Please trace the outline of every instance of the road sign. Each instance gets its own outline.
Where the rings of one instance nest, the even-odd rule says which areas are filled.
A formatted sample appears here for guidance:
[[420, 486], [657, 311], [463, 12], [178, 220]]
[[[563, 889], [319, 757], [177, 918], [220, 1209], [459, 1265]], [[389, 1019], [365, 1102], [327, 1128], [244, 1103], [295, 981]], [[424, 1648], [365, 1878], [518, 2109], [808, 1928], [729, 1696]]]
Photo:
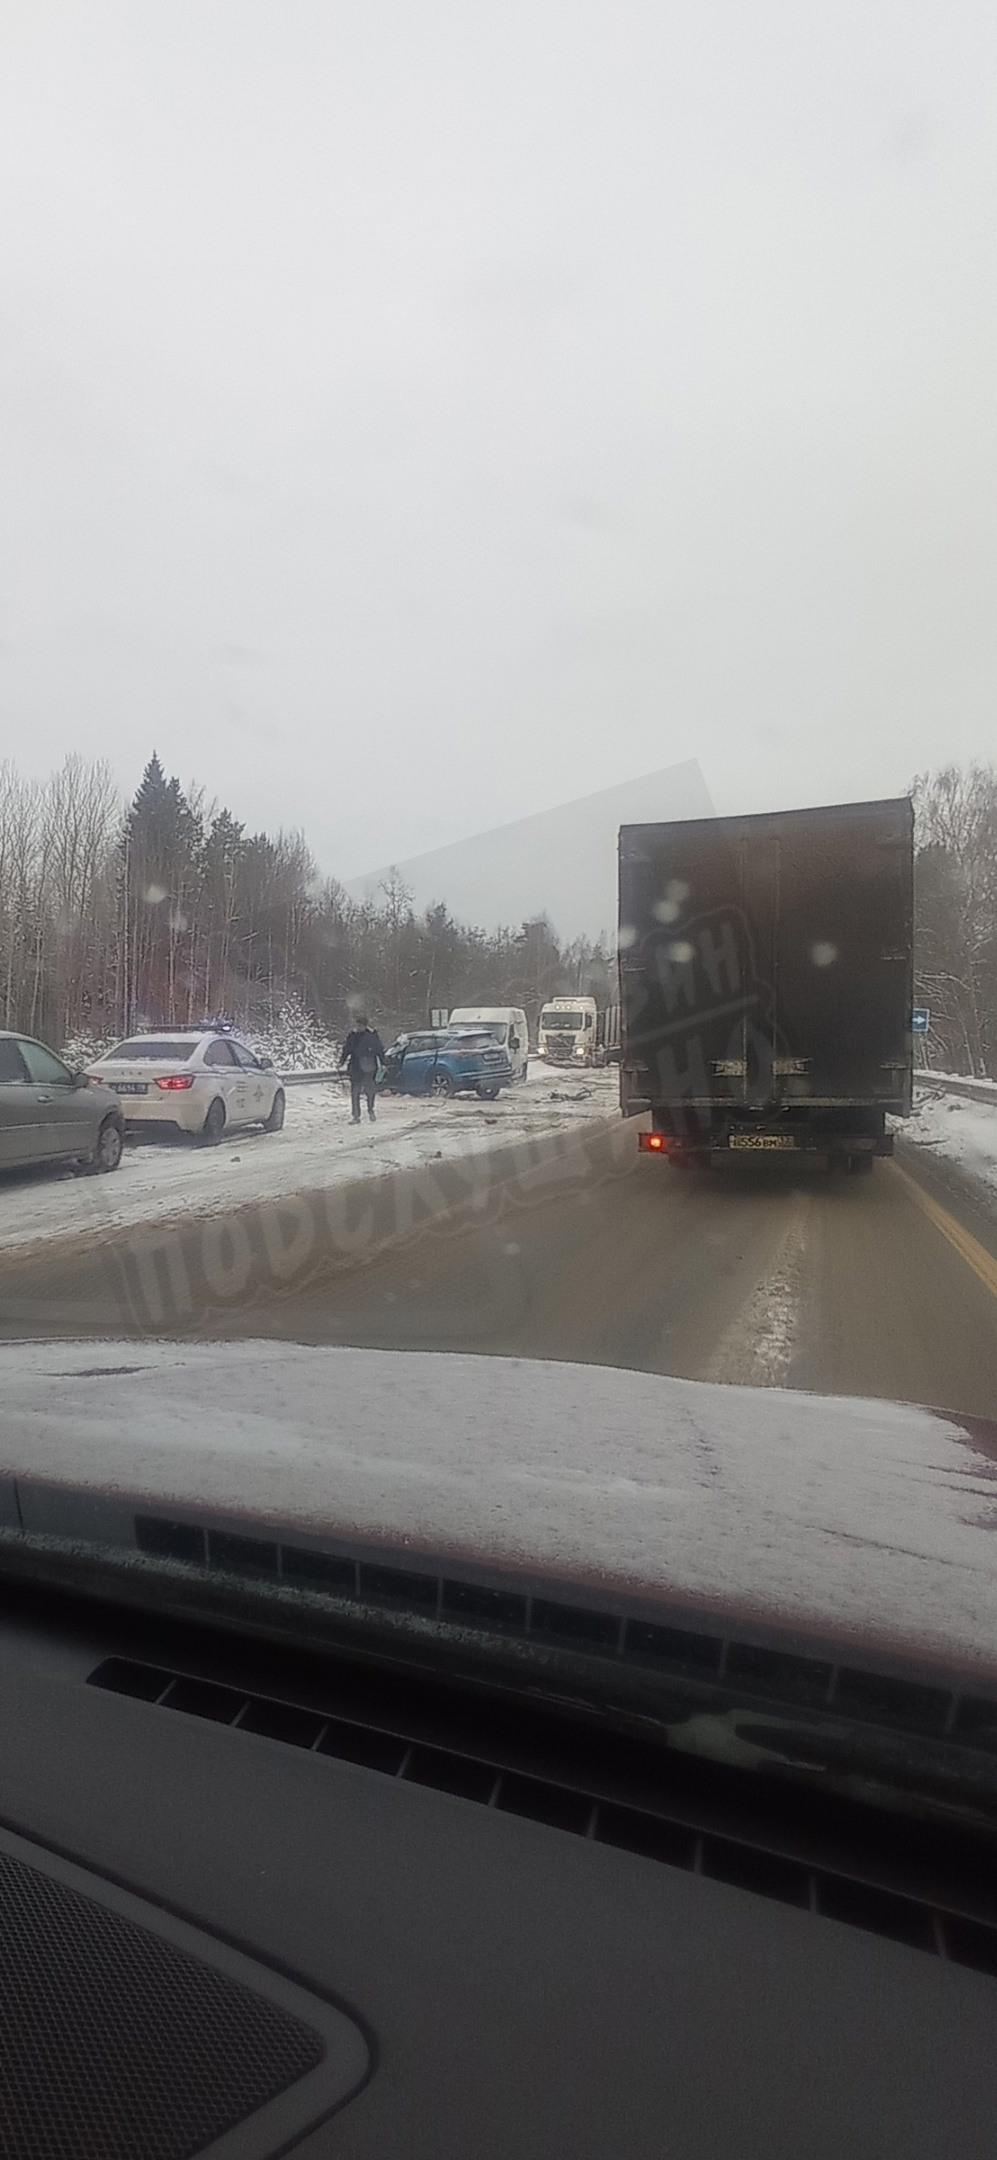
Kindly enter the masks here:
[[926, 1034], [930, 1027], [930, 1010], [926, 1008], [913, 1008], [911, 1026], [914, 1033]]

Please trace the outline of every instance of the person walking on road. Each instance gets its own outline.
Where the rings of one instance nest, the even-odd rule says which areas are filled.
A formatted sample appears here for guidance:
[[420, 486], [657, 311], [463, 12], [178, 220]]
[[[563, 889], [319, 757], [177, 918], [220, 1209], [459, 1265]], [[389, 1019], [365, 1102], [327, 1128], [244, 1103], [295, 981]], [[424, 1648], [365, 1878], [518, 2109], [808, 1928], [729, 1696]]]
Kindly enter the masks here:
[[341, 1070], [345, 1066], [349, 1073], [352, 1107], [352, 1122], [358, 1124], [361, 1120], [361, 1097], [366, 1099], [369, 1120], [375, 1120], [375, 1098], [377, 1071], [384, 1061], [384, 1052], [378, 1032], [370, 1027], [367, 1016], [358, 1016], [355, 1026], [346, 1038], [339, 1063]]

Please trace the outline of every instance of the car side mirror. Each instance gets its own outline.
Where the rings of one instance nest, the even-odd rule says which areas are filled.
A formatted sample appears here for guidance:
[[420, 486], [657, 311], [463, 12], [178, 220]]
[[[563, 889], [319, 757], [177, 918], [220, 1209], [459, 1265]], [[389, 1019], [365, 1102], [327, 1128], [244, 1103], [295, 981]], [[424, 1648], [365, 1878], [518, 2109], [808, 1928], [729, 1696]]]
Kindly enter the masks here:
[[71, 1081], [72, 1085], [75, 1089], [84, 1088], [89, 1086], [89, 1076], [86, 1071], [81, 1068], [73, 1068], [71, 1071]]

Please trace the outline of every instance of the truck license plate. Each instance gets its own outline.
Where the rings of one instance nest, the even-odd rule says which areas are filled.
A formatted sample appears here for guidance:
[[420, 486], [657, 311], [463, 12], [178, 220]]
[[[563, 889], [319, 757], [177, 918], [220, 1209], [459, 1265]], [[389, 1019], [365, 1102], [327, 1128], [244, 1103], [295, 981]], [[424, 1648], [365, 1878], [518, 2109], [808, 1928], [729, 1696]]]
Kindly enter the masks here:
[[785, 1151], [796, 1151], [796, 1140], [791, 1135], [741, 1133], [729, 1135], [728, 1144], [731, 1149], [759, 1149]]

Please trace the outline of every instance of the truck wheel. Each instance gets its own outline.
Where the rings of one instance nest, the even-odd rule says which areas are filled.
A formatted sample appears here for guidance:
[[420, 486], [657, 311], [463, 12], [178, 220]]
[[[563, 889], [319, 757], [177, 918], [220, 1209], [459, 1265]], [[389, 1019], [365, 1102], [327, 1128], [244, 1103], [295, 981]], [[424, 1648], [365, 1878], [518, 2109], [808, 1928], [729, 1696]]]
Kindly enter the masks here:
[[872, 1152], [865, 1152], [849, 1157], [849, 1169], [853, 1174], [870, 1175], [872, 1171], [874, 1158]]

